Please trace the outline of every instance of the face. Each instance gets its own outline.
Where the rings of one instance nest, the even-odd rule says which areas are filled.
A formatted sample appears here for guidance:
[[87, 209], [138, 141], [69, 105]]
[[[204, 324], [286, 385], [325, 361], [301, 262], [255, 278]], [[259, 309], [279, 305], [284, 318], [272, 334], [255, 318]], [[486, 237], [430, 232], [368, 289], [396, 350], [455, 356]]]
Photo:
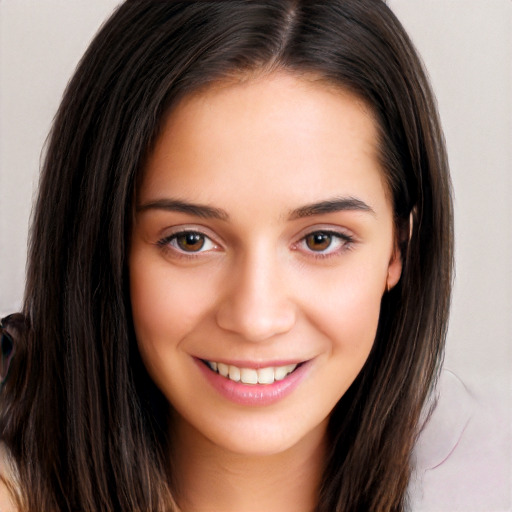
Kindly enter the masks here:
[[222, 85], [184, 99], [170, 115], [146, 167], [138, 195], [129, 259], [131, 297], [135, 329], [141, 355], [151, 376], [173, 406], [179, 426], [224, 449], [239, 453], [270, 454], [286, 450], [317, 434], [322, 437], [329, 414], [363, 367], [375, 338], [382, 294], [400, 278], [401, 264], [394, 242], [393, 213], [384, 179], [378, 163], [375, 122], [365, 105], [351, 94], [286, 74], [275, 74], [241, 83]]

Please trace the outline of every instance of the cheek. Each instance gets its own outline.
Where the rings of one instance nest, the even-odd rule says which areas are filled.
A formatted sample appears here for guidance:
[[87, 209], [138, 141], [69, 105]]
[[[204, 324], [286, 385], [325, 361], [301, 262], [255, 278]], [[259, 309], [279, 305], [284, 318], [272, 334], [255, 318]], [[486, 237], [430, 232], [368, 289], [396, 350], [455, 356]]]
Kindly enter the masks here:
[[175, 390], [183, 387], [179, 384], [187, 379], [184, 367], [180, 363], [180, 354], [183, 340], [206, 319], [211, 308], [209, 302], [212, 296], [210, 281], [207, 276], [194, 277], [181, 270], [172, 273], [168, 263], [132, 254], [130, 265], [130, 291], [134, 329], [140, 354], [145, 366], [155, 383], [167, 397], [173, 403]]
[[130, 291], [132, 310], [135, 332], [141, 352], [168, 350], [172, 347], [176, 347], [184, 337], [207, 317], [211, 306], [213, 284], [211, 277], [200, 272], [187, 272], [182, 270], [170, 271], [169, 263], [155, 264], [139, 262], [133, 257], [130, 269]]
[[358, 360], [365, 360], [373, 344], [377, 329], [380, 313], [383, 277], [378, 273], [352, 271], [354, 272], [343, 272], [326, 282], [323, 293], [314, 294], [314, 300], [309, 301], [310, 320], [325, 336], [331, 343], [331, 349], [333, 353], [341, 353], [345, 356], [352, 356]]

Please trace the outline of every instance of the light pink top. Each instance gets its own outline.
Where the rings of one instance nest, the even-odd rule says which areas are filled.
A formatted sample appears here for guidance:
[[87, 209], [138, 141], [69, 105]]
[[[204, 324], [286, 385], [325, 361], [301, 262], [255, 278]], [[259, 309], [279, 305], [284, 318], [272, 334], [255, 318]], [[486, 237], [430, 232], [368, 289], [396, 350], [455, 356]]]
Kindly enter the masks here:
[[477, 393], [470, 389], [452, 372], [444, 369], [438, 387], [438, 404], [420, 436], [414, 454], [416, 467], [410, 487], [409, 494], [412, 512], [512, 512], [512, 477], [511, 473], [512, 461], [510, 426], [506, 418], [506, 407], [493, 406], [480, 399]]

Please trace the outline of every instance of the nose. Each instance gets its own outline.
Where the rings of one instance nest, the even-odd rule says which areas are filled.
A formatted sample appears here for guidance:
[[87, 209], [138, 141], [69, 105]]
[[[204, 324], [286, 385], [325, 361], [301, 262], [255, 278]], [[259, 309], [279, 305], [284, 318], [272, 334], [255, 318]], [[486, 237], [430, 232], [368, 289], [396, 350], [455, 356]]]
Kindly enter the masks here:
[[260, 256], [249, 256], [233, 269], [227, 291], [218, 305], [216, 316], [217, 324], [223, 329], [238, 334], [248, 341], [257, 342], [268, 340], [274, 336], [288, 332], [294, 326], [296, 319], [296, 309], [294, 303], [288, 295], [285, 277], [278, 267], [277, 263], [270, 258], [267, 253]]

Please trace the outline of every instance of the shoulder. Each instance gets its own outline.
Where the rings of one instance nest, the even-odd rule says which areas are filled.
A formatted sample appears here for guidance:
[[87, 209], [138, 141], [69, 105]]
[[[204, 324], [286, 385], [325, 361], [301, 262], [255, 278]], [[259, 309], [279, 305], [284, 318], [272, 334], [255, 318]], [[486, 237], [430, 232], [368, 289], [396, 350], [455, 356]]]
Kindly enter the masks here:
[[444, 464], [450, 457], [459, 444], [464, 433], [475, 411], [476, 403], [471, 393], [459, 377], [449, 370], [443, 370], [440, 377], [436, 392], [433, 398], [435, 406], [431, 414], [428, 418], [418, 439], [414, 454], [416, 469], [424, 471], [430, 471]]
[[9, 486], [14, 485], [13, 470], [12, 465], [4, 445], [0, 442], [0, 512], [16, 512], [16, 508], [13, 501], [9, 488]]
[[509, 477], [512, 467], [509, 459], [511, 436], [510, 425], [498, 404], [491, 404], [450, 371], [444, 370], [439, 381], [437, 405], [422, 431], [413, 454], [415, 466], [409, 490], [410, 509], [418, 512], [445, 511], [457, 512], [493, 510], [509, 510], [510, 502], [510, 486]]

